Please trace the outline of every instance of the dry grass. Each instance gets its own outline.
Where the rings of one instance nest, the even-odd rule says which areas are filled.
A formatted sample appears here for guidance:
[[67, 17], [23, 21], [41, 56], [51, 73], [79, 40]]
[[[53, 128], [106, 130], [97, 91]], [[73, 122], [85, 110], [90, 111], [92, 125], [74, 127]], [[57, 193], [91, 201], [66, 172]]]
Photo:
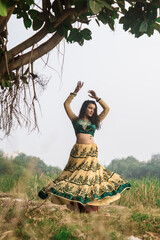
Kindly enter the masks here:
[[[79, 214], [71, 211], [64, 206], [53, 205], [48, 200], [42, 205], [43, 201], [38, 200], [37, 197], [38, 180], [35, 178], [29, 178], [29, 175], [26, 175], [18, 182], [8, 194], [0, 193], [0, 240], [6, 239], [13, 240], [29, 240], [27, 239], [36, 240], [58, 240], [62, 239], [70, 240], [85, 239], [89, 240], [93, 239], [108, 240], [124, 240], [133, 235], [145, 240], [160, 239], [160, 207], [159, 203], [160, 197], [160, 184], [158, 180], [154, 179], [147, 179], [131, 181], [132, 189], [123, 193], [122, 194], [122, 198], [113, 204], [100, 207], [98, 213], [84, 214], [86, 213]], [[51, 179], [44, 178], [41, 184], [44, 185]], [[21, 197], [22, 201], [14, 200]], [[31, 195], [34, 199], [30, 201]]]
[[73, 240], [80, 239], [85, 239], [89, 240], [93, 239], [115, 240], [124, 240], [132, 235], [140, 237], [142, 239], [160, 239], [160, 209], [156, 208], [151, 210], [143, 206], [130, 208], [116, 205], [111, 205], [100, 207], [98, 213], [84, 214], [86, 213], [79, 214], [71, 211], [64, 206], [60, 206], [52, 204], [48, 201], [41, 206], [41, 201], [32, 202], [24, 201], [19, 202], [12, 198], [13, 199], [8, 198], [7, 200], [1, 199], [0, 209], [1, 213], [0, 220], [0, 240], [5, 239], [9, 239], [13, 240], [20, 239], [30, 239], [34, 240], [38, 239], [49, 240], [69, 239]]

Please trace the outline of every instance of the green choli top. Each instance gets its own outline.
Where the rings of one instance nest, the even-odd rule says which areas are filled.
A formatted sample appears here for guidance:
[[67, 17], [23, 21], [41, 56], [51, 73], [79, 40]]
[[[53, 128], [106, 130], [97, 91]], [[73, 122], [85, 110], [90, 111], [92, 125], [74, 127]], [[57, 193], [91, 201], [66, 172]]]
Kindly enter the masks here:
[[76, 120], [76, 119], [72, 121], [72, 122], [76, 135], [79, 133], [89, 134], [93, 136], [94, 136], [95, 130], [96, 130], [96, 126], [95, 124], [91, 124], [91, 122], [87, 120], [80, 119]]
[[[79, 119], [77, 121], [77, 117], [73, 112], [70, 106], [70, 104], [74, 98], [75, 96], [75, 94], [71, 93], [68, 97], [64, 103], [64, 105], [66, 112], [68, 116], [72, 122], [76, 135], [79, 133], [91, 134], [93, 137], [96, 129], [96, 125], [92, 124], [91, 123], [91, 122], [87, 120]], [[108, 113], [110, 109], [108, 105], [101, 99], [97, 102], [102, 106], [103, 110], [98, 116], [99, 120], [100, 123], [105, 118]]]

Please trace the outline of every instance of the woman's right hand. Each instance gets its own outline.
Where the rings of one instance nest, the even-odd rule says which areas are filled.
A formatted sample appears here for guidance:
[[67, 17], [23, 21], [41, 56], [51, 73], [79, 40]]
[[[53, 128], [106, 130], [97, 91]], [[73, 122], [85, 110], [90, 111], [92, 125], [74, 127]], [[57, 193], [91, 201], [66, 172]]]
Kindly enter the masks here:
[[78, 81], [77, 84], [76, 89], [75, 87], [74, 93], [78, 93], [78, 92], [83, 86], [84, 82]]

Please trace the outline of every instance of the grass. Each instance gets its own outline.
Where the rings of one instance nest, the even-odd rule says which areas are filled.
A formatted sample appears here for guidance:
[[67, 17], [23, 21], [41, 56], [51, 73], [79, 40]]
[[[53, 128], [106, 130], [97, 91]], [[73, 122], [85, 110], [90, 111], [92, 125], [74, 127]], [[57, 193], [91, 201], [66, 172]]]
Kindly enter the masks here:
[[129, 181], [131, 184], [131, 188], [129, 191], [125, 191], [122, 195], [120, 199], [117, 204], [124, 206], [130, 207], [137, 206], [138, 204], [142, 205], [146, 207], [160, 207], [160, 180], [156, 178], [143, 178], [143, 179], [136, 180], [138, 179], [130, 179]]
[[[32, 210], [41, 203], [38, 202], [33, 206], [27, 202], [27, 204], [21, 203], [14, 203], [13, 200], [7, 202], [5, 208], [2, 203], [0, 222], [1, 222], [0, 231], [1, 236], [7, 232], [11, 235], [9, 239], [32, 239], [55, 240], [64, 239], [69, 240], [84, 239], [91, 240], [91, 239], [124, 240], [129, 236], [133, 235], [139, 237], [145, 236], [147, 232], [157, 234], [160, 238], [160, 209], [157, 208], [152, 210], [144, 208], [130, 208], [114, 205], [100, 207], [98, 213], [83, 214], [79, 214], [72, 212], [63, 206], [58, 206], [54, 205], [54, 211], [48, 201], [43, 206], [32, 211]], [[151, 240], [155, 238], [147, 238]]]
[[[155, 178], [150, 178], [138, 180], [129, 180], [132, 186], [130, 190], [122, 193], [121, 199], [108, 206], [99, 207], [99, 213], [81, 214], [75, 213], [63, 206], [54, 205], [47, 201], [42, 205], [43, 202], [37, 198], [37, 193], [41, 187], [47, 184], [51, 179], [45, 176], [38, 177], [27, 174], [22, 177], [7, 191], [3, 188], [4, 192], [13, 196], [7, 199], [0, 198], [0, 239], [26, 240], [30, 239], [55, 240], [65, 239], [68, 240], [85, 239], [89, 240], [93, 239], [108, 240], [124, 240], [133, 235], [145, 240], [150, 239], [160, 239], [160, 181]], [[15, 201], [15, 198], [20, 198], [24, 201]], [[0, 182], [3, 180], [0, 177]]]

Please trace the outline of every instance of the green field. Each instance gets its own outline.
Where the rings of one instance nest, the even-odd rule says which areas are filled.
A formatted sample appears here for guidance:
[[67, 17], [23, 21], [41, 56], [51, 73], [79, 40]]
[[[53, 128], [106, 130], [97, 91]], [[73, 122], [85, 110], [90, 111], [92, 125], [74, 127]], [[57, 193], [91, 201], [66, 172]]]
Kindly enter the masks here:
[[[89, 214], [72, 212], [64, 206], [59, 206], [51, 204], [48, 200], [44, 202], [37, 198], [37, 193], [41, 187], [45, 185], [53, 179], [44, 175], [39, 176], [33, 176], [31, 172], [27, 172], [17, 180], [13, 176], [5, 175], [0, 176], [0, 213], [0, 239], [33, 239], [47, 239], [51, 240], [70, 239], [88, 239], [101, 239], [112, 240], [126, 239], [130, 236], [136, 236], [142, 239], [160, 239], [160, 180], [156, 178], [146, 178], [137, 180], [131, 179], [129, 180], [132, 186], [130, 190], [123, 192], [121, 199], [110, 205], [99, 207], [99, 212]], [[15, 200], [16, 198], [21, 199], [21, 201]]]

